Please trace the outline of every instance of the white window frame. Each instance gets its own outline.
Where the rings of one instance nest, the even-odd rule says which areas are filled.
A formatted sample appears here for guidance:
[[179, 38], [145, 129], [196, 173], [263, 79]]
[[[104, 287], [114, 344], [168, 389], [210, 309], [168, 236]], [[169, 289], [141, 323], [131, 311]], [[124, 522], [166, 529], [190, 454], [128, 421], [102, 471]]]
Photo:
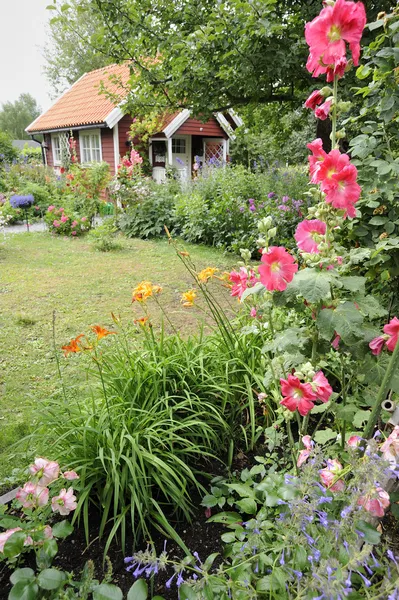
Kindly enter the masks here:
[[[54, 166], [61, 166], [61, 147], [60, 134], [51, 134], [51, 140], [52, 150], [53, 162]], [[56, 148], [56, 146], [55, 141], [58, 140], [58, 148]], [[57, 150], [59, 153], [59, 158], [55, 157], [57, 156]]]
[[[102, 162], [102, 154], [101, 133], [101, 129], [88, 129], [86, 130], [79, 130], [79, 140], [81, 163], [87, 165]], [[99, 142], [99, 151], [100, 158], [97, 162], [97, 160], [84, 161], [84, 155], [86, 150], [84, 149], [83, 140], [85, 136], [94, 136], [95, 134], [98, 138]], [[92, 153], [93, 149], [90, 143], [90, 154], [92, 159]]]
[[[172, 138], [172, 153], [175, 154], [186, 154], [187, 150], [187, 138], [182, 136], [180, 137], [177, 136]], [[184, 150], [176, 150], [176, 146], [179, 145], [180, 147], [181, 143], [184, 146]]]

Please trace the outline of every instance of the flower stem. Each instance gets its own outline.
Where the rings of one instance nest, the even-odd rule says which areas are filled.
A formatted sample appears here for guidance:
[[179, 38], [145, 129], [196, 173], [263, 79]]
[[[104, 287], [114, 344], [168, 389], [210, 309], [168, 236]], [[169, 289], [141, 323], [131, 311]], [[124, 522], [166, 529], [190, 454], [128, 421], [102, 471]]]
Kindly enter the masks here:
[[377, 395], [376, 401], [373, 408], [364, 432], [363, 437], [368, 440], [372, 435], [376, 424], [382, 409], [381, 405], [388, 393], [390, 384], [394, 374], [399, 365], [399, 340], [395, 347], [390, 361]]
[[338, 90], [338, 77], [335, 75], [333, 85], [333, 98], [332, 123], [332, 133], [331, 135], [332, 149], [334, 149], [336, 145], [336, 140], [337, 118], [337, 112]]
[[287, 429], [288, 437], [289, 442], [293, 460], [293, 463], [297, 473], [298, 473], [298, 469], [297, 465], [295, 448], [295, 444], [292, 432], [290, 420], [286, 420]]

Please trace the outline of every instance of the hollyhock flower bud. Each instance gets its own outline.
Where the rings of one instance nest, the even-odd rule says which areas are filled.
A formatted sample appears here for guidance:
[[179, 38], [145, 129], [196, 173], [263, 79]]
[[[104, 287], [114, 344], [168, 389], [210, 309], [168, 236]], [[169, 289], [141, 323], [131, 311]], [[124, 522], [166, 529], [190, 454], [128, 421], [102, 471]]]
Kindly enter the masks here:
[[315, 110], [318, 105], [322, 103], [324, 99], [324, 95], [322, 94], [321, 90], [314, 90], [305, 102], [305, 107], [311, 109], [311, 110]]
[[363, 496], [358, 499], [358, 505], [362, 506], [367, 511], [374, 517], [383, 517], [385, 513], [385, 509], [389, 507], [390, 503], [389, 495], [383, 488], [379, 487], [375, 487], [367, 494]]
[[62, 515], [65, 516], [69, 515], [71, 511], [75, 510], [77, 507], [76, 498], [73, 493], [73, 489], [72, 487], [68, 489], [68, 491], [64, 488], [60, 491], [59, 495], [52, 498], [52, 512], [58, 512]]
[[288, 283], [291, 282], [298, 269], [298, 267], [293, 256], [288, 253], [285, 248], [281, 247], [271, 246], [267, 252], [262, 255], [262, 264], [258, 269], [261, 283], [270, 291], [279, 290], [277, 291], [282, 291], [286, 289]]
[[339, 345], [341, 338], [342, 337], [338, 334], [336, 334], [334, 338], [334, 339], [331, 344], [334, 349], [337, 350], [339, 349]]
[[254, 307], [252, 307], [250, 312], [250, 316], [254, 318], [256, 318], [257, 314], [256, 308]]
[[58, 479], [59, 475], [60, 468], [58, 463], [53, 461], [49, 461], [43, 458], [36, 458], [34, 464], [29, 467], [30, 473], [38, 477], [38, 485], [42, 486], [46, 486]]
[[319, 472], [322, 483], [332, 491], [337, 492], [343, 491], [345, 487], [344, 481], [340, 479], [333, 484], [333, 482], [342, 470], [342, 465], [335, 459], [327, 461], [327, 467]]
[[327, 101], [315, 109], [315, 117], [321, 120], [326, 120], [330, 113], [330, 111], [332, 103], [331, 101]]
[[384, 336], [379, 336], [375, 338], [369, 343], [369, 347], [371, 350], [373, 355], [379, 355], [382, 351], [383, 347], [385, 344], [387, 338]]

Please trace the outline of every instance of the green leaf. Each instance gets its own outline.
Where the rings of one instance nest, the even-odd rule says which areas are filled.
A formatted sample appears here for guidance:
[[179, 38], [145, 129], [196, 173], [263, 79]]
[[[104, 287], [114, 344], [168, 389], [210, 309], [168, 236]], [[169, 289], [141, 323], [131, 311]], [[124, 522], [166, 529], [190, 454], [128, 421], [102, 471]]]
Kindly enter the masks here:
[[11, 535], [5, 543], [3, 551], [4, 555], [8, 558], [13, 558], [17, 556], [22, 552], [25, 540], [27, 536], [26, 532], [21, 531], [17, 531]]
[[365, 277], [357, 276], [344, 276], [339, 279], [339, 283], [340, 282], [344, 288], [352, 292], [358, 292], [364, 295], [365, 291], [365, 285], [366, 281]]
[[39, 590], [37, 584], [33, 582], [29, 583], [23, 581], [19, 581], [16, 585], [13, 586], [8, 597], [8, 600], [35, 600], [38, 596], [38, 592]]
[[257, 503], [252, 499], [248, 498], [244, 498], [236, 502], [236, 504], [244, 513], [251, 514], [255, 514], [257, 511]]
[[227, 532], [221, 535], [221, 537], [222, 541], [226, 543], [230, 543], [235, 541], [236, 540], [235, 533], [233, 532]]
[[245, 302], [244, 301], [248, 296], [258, 294], [264, 291], [265, 290], [265, 286], [259, 282], [257, 282], [253, 287], [249, 288], [246, 289], [242, 295], [241, 300], [241, 302]]
[[242, 497], [255, 498], [255, 492], [252, 488], [247, 485], [238, 483], [234, 484], [227, 484], [227, 487], [232, 490], [236, 492]]
[[215, 507], [218, 503], [219, 498], [216, 497], [212, 495], [206, 495], [202, 500], [201, 505], [210, 508]]
[[193, 588], [189, 585], [185, 583], [183, 583], [179, 588], [179, 594], [181, 599], [188, 600], [197, 600], [197, 595]]
[[385, 308], [381, 306], [381, 305], [375, 297], [370, 295], [365, 296], [356, 296], [354, 299], [358, 305], [361, 312], [365, 314], [371, 319], [379, 318], [386, 316], [387, 312]]
[[365, 535], [364, 540], [368, 543], [375, 545], [379, 543], [381, 538], [381, 534], [369, 523], [363, 520], [361, 520], [355, 523], [355, 528], [364, 533]]
[[65, 520], [55, 524], [52, 529], [53, 534], [55, 538], [65, 538], [69, 536], [73, 531], [74, 529], [70, 522], [66, 520]]
[[330, 340], [334, 334], [335, 330], [334, 314], [334, 310], [330, 309], [322, 309], [319, 313], [317, 317], [317, 324], [319, 331], [321, 337], [326, 340]]
[[367, 422], [370, 416], [370, 411], [360, 410], [354, 415], [353, 421], [353, 425], [357, 428], [360, 429], [365, 422]]
[[336, 439], [337, 435], [338, 434], [329, 428], [326, 429], [317, 431], [314, 436], [314, 440], [318, 443], [323, 445], [324, 444], [333, 439]]
[[38, 574], [37, 581], [40, 587], [45, 590], [55, 590], [61, 587], [64, 583], [66, 579], [65, 573], [56, 569], [53, 568], [49, 569], [45, 569]]
[[352, 345], [358, 342], [363, 337], [363, 333], [360, 327], [363, 321], [363, 317], [352, 302], [344, 302], [337, 307], [334, 311], [333, 322], [334, 322], [335, 330], [341, 337], [344, 343], [348, 345]]
[[316, 303], [325, 300], [331, 299], [330, 284], [332, 280], [330, 275], [312, 268], [306, 268], [296, 273], [294, 278], [289, 287], [297, 289], [304, 299], [311, 303]]
[[204, 569], [207, 571], [210, 569], [214, 562], [216, 558], [219, 554], [220, 553], [216, 552], [211, 554], [206, 558], [204, 565]]
[[33, 570], [30, 568], [19, 568], [21, 569], [16, 569], [12, 574], [10, 578], [11, 583], [15, 585], [17, 583], [20, 581], [30, 582], [31, 581], [35, 578], [35, 574]]
[[[93, 590], [93, 600], [123, 600], [123, 594], [119, 587], [111, 584], [106, 583], [102, 583], [97, 587]], [[143, 580], [138, 580], [130, 589], [128, 595], [128, 600], [132, 600], [134, 598], [139, 598], [143, 600], [146, 600], [147, 594], [144, 596], [130, 596], [130, 594], [135, 585], [141, 581], [146, 585], [148, 584]]]
[[148, 596], [148, 587], [147, 582], [143, 579], [138, 579], [132, 586], [129, 591], [127, 596], [127, 600], [146, 600]]
[[239, 524], [243, 520], [240, 514], [236, 512], [222, 512], [210, 517], [207, 521], [208, 523], [213, 522], [221, 523], [227, 525]]
[[384, 225], [388, 220], [388, 218], [387, 217], [379, 216], [374, 216], [374, 217], [370, 219], [369, 224], [372, 225], [378, 226], [379, 225]]

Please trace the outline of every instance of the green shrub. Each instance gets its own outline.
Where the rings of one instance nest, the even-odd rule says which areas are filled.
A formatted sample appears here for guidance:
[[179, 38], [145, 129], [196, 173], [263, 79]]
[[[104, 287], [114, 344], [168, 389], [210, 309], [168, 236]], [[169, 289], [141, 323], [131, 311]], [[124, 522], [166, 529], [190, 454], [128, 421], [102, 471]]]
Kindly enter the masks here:
[[17, 223], [20, 221], [24, 220], [25, 215], [23, 210], [19, 208], [15, 209], [11, 206], [8, 199], [4, 204], [0, 205], [0, 216], [3, 218], [6, 225], [12, 225]]
[[120, 249], [123, 247], [121, 241], [116, 236], [118, 229], [115, 224], [114, 218], [107, 218], [103, 224], [98, 226], [91, 230], [89, 237], [95, 249], [102, 252], [107, 252]]

